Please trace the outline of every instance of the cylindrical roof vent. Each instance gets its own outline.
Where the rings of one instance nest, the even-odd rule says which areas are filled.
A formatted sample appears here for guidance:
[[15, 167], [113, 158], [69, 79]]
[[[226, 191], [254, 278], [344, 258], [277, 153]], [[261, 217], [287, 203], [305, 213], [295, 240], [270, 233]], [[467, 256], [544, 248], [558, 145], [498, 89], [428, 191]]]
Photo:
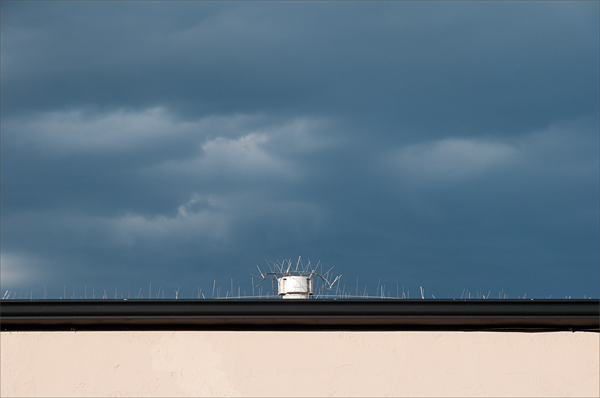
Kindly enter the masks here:
[[313, 280], [311, 277], [301, 276], [284, 276], [277, 279], [278, 283], [278, 295], [285, 299], [308, 299], [313, 293]]

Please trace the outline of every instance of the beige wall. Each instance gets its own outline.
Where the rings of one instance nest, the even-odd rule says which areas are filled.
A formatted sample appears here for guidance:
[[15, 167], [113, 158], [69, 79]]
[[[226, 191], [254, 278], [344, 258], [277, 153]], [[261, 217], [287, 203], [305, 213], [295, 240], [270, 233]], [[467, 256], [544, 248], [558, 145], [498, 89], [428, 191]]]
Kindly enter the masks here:
[[1, 393], [3, 397], [16, 396], [319, 396], [599, 396], [599, 334], [559, 332], [547, 333], [471, 332], [12, 332], [1, 332]]

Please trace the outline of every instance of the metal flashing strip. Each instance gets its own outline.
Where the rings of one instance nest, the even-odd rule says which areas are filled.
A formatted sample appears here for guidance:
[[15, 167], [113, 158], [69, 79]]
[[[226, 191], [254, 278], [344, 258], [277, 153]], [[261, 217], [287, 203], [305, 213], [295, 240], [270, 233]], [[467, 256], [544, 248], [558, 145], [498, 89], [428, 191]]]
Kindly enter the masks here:
[[1, 331], [118, 330], [345, 330], [481, 330], [558, 331], [565, 330], [598, 332], [600, 328], [600, 299], [503, 299], [499, 300], [487, 299], [448, 300], [444, 299], [321, 299], [299, 300], [263, 299], [225, 299], [169, 300], [134, 299], [68, 300], [1, 300], [0, 305], [0, 327]]

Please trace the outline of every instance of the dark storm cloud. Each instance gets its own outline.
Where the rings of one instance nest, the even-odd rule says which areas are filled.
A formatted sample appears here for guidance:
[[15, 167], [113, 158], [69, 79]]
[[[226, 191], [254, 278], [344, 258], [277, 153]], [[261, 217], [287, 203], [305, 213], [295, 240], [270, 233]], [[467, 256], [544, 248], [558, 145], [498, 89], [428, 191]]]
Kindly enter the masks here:
[[2, 287], [16, 288], [54, 284], [163, 284], [210, 285], [213, 279], [247, 274], [256, 262], [299, 255], [321, 259], [352, 279], [356, 274], [374, 290], [379, 278], [428, 288], [435, 294], [460, 295], [462, 288], [508, 290], [514, 295], [598, 294], [598, 3], [512, 3], [326, 2], [322, 3], [2, 2]]
[[[42, 5], [8, 5], [3, 22], [5, 54], [3, 64], [4, 93], [12, 98], [6, 109], [39, 110], [81, 106], [130, 107], [169, 106], [192, 117], [209, 113], [284, 111], [294, 114], [358, 115], [352, 122], [366, 121], [361, 127], [394, 130], [399, 124], [408, 128], [478, 133], [482, 130], [511, 131], [544, 127], [549, 118], [571, 119], [596, 110], [597, 58], [591, 49], [598, 47], [593, 4], [474, 4], [468, 7], [457, 4], [337, 4], [243, 4], [207, 5], [190, 2], [174, 6], [165, 4], [85, 4], [53, 3]], [[18, 17], [26, 12], [35, 14], [33, 18]]]

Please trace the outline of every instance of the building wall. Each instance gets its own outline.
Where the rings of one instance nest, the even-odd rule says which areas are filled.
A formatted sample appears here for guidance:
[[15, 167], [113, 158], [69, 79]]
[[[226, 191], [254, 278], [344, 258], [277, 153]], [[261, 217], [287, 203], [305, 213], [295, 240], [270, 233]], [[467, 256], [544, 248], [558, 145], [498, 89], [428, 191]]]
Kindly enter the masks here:
[[535, 396], [599, 396], [599, 334], [588, 332], [511, 333], [507, 332], [217, 332], [211, 331], [124, 332], [1, 332], [1, 392], [2, 397], [17, 396], [273, 396]]

